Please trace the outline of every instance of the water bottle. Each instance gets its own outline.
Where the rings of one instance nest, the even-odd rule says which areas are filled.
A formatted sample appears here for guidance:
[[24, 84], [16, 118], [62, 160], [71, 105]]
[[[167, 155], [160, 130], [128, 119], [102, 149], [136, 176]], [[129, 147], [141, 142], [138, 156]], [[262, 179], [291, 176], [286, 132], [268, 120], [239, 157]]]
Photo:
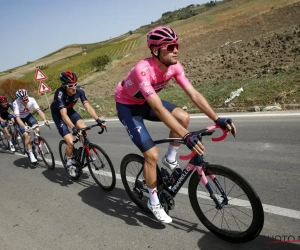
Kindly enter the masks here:
[[172, 173], [170, 177], [170, 179], [173, 184], [176, 183], [176, 182], [180, 177], [182, 173], [182, 169], [180, 168], [175, 168]]
[[81, 163], [82, 161], [83, 156], [82, 158], [83, 152], [83, 147], [79, 147], [76, 151], [75, 153], [75, 157], [77, 161]]
[[33, 142], [33, 143], [36, 147], [37, 149], [39, 145], [38, 140], [36, 137]]
[[77, 148], [79, 149], [74, 149], [76, 150], [75, 153], [75, 157], [78, 162], [80, 162], [80, 158], [82, 149], [82, 147]]
[[167, 187], [171, 186], [170, 185], [170, 175], [169, 173], [166, 169], [162, 168], [161, 169], [161, 174], [162, 180]]
[[85, 151], [82, 146], [81, 148], [80, 146], [80, 154], [81, 152], [80, 159], [80, 160], [81, 165], [84, 161], [84, 159], [85, 153], [84, 155]]

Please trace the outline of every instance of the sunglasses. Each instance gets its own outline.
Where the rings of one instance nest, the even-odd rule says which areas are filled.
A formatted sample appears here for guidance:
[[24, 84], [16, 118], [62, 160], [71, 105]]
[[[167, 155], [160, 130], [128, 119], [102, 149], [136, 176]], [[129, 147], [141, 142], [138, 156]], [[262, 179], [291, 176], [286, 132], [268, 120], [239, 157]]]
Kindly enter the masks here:
[[176, 50], [179, 50], [179, 44], [178, 43], [175, 43], [171, 44], [167, 44], [166, 46], [162, 46], [162, 45], [157, 48], [165, 48], [167, 52], [173, 52], [175, 49], [176, 47]]
[[27, 99], [21, 99], [25, 102], [28, 102], [29, 101], [28, 97]]
[[72, 88], [77, 86], [77, 83], [73, 83], [75, 84], [71, 84], [65, 85], [69, 88]]

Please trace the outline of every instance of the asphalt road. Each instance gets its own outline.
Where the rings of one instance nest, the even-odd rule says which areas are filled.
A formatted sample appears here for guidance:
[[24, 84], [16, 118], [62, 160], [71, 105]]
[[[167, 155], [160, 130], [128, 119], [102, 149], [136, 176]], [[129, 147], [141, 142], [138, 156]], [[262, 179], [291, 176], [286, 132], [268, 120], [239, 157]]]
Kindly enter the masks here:
[[[231, 135], [224, 141], [216, 143], [205, 137], [204, 144], [206, 148], [205, 155], [208, 162], [225, 165], [237, 171], [249, 181], [258, 193], [264, 206], [265, 214], [265, 224], [260, 236], [251, 242], [244, 244], [232, 244], [219, 239], [207, 230], [196, 217], [190, 205], [185, 186], [180, 194], [175, 197], [176, 208], [170, 212], [174, 222], [168, 225], [157, 222], [152, 215], [145, 214], [129, 200], [120, 179], [119, 166], [122, 159], [127, 153], [139, 153], [132, 143], [120, 122], [115, 119], [108, 119], [108, 132], [98, 136], [96, 128], [89, 132], [92, 142], [100, 145], [109, 155], [117, 173], [117, 186], [112, 192], [103, 192], [86, 172], [79, 182], [71, 182], [59, 161], [58, 144], [61, 139], [53, 124], [51, 130], [42, 127], [42, 134], [50, 144], [57, 160], [56, 168], [53, 172], [41, 166], [33, 168], [25, 157], [17, 154], [12, 155], [5, 150], [0, 150], [0, 249], [24, 250], [29, 249], [73, 249], [227, 249], [300, 249], [300, 197], [299, 192], [300, 168], [300, 112], [280, 112], [282, 113], [252, 114], [230, 114], [236, 124], [238, 131], [236, 140]], [[147, 126], [154, 139], [168, 138], [168, 130], [162, 123], [146, 122]], [[196, 130], [211, 125], [210, 121], [201, 115], [193, 115], [189, 129]], [[160, 145], [161, 158], [166, 151], [168, 145]], [[188, 154], [188, 150], [182, 146], [180, 154]], [[285, 240], [290, 242], [279, 243], [275, 240]]]

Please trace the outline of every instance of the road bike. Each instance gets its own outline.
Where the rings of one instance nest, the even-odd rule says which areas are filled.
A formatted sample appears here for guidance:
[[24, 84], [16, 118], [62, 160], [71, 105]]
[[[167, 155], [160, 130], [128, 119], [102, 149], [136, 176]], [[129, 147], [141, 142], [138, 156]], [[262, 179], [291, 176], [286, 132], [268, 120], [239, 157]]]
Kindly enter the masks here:
[[[30, 132], [34, 133], [33, 134], [33, 139], [29, 142], [32, 146], [32, 151], [36, 159], [41, 158], [46, 166], [49, 170], [53, 170], [55, 167], [55, 161], [53, 153], [50, 146], [46, 140], [42, 137], [41, 137], [36, 129], [44, 125], [32, 125], [34, 126], [30, 127], [25, 131], [29, 134], [30, 137]], [[26, 149], [25, 151], [26, 153], [29, 159], [30, 159], [29, 154]], [[25, 145], [24, 137], [22, 134], [22, 137], [24, 145]], [[50, 129], [50, 125], [46, 125], [49, 127]]]
[[[86, 130], [87, 131], [100, 125], [96, 124], [80, 129], [81, 133], [79, 137], [84, 147], [75, 148], [75, 145], [73, 148], [72, 159], [73, 165], [76, 169], [76, 176], [71, 179], [78, 180], [83, 172], [83, 168], [88, 167], [90, 173], [94, 180], [103, 190], [107, 191], [111, 191], [115, 187], [116, 181], [116, 176], [114, 168], [112, 163], [109, 157], [103, 149], [99, 146], [90, 142], [87, 136]], [[59, 152], [62, 163], [67, 172], [68, 172], [66, 165], [66, 149], [67, 145], [65, 140], [61, 140], [59, 144]], [[102, 134], [104, 130], [103, 128], [98, 134]], [[77, 138], [73, 143], [76, 143], [80, 140]]]
[[[25, 147], [23, 135], [19, 130], [18, 125], [17, 126], [16, 122], [11, 122], [10, 120], [6, 120], [7, 126], [8, 131], [11, 137], [11, 140], [14, 146], [16, 151], [18, 151], [23, 154], [25, 154]], [[7, 140], [5, 137], [5, 133], [3, 129], [1, 128], [0, 127], [1, 134], [0, 132], [0, 137], [3, 144], [4, 144], [5, 148], [9, 148], [9, 145]]]
[[[260, 199], [251, 185], [239, 174], [233, 170], [227, 167], [206, 162], [203, 155], [199, 155], [193, 152], [187, 156], [180, 156], [180, 160], [190, 160], [184, 169], [177, 169], [170, 174], [165, 168], [160, 168], [157, 164], [157, 187], [159, 200], [164, 209], [167, 213], [176, 207], [174, 199], [176, 195], [191, 175], [188, 185], [188, 193], [190, 202], [193, 209], [198, 218], [208, 230], [224, 240], [235, 243], [239, 243], [251, 241], [259, 235], [263, 227], [264, 221], [264, 213], [262, 204]], [[145, 211], [151, 213], [147, 206], [149, 195], [143, 173], [144, 158], [139, 155], [130, 153], [122, 159], [121, 166], [121, 176], [123, 184], [127, 193], [133, 202]], [[197, 135], [198, 139], [202, 142], [202, 137], [212, 135], [219, 126], [214, 125], [198, 131], [191, 132], [191, 135]], [[185, 144], [183, 138], [167, 138], [154, 141], [155, 144], [174, 142]], [[218, 138], [212, 138], [213, 141], [221, 141], [227, 136], [227, 132], [223, 130], [223, 135]]]

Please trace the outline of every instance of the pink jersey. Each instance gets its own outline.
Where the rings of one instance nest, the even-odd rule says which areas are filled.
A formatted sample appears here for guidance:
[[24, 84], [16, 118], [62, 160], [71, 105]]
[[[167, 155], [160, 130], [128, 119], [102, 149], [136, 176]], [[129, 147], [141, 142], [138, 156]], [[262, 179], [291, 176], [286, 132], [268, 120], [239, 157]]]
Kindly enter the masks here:
[[124, 104], [143, 104], [146, 100], [152, 96], [157, 95], [157, 92], [164, 88], [172, 77], [174, 77], [178, 84], [183, 88], [190, 84], [189, 80], [185, 77], [183, 66], [178, 62], [174, 65], [169, 66], [167, 72], [161, 71], [156, 64], [152, 58], [147, 58], [138, 62], [132, 69], [124, 80], [119, 83], [115, 90], [115, 101]]

